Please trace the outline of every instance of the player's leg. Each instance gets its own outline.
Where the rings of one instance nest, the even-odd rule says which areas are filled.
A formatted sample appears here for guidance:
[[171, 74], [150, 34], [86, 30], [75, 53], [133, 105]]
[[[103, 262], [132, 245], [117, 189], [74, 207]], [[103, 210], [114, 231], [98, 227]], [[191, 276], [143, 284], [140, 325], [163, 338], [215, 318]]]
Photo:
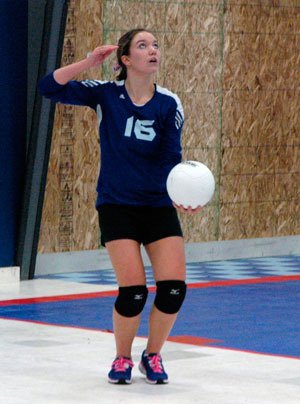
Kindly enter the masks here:
[[119, 288], [117, 297], [113, 313], [114, 329], [116, 341], [117, 355], [130, 356], [132, 341], [135, 335], [140, 319], [140, 313], [144, 305], [147, 293], [145, 273], [140, 250], [139, 235], [139, 209], [131, 206], [117, 205], [106, 204], [98, 206], [99, 216], [99, 222], [101, 233], [101, 243], [106, 247], [112, 263], [116, 276]]
[[123, 356], [130, 357], [133, 340], [139, 326], [141, 314], [140, 310], [142, 309], [146, 298], [146, 281], [144, 268], [139, 243], [133, 240], [116, 240], [105, 243], [108, 251], [116, 276], [119, 287], [119, 294], [113, 312], [113, 322], [117, 356]]
[[156, 297], [150, 314], [149, 323], [149, 333], [147, 346], [142, 355], [142, 359], [139, 368], [146, 376], [146, 382], [154, 384], [168, 383], [168, 376], [163, 367], [160, 352], [176, 320], [178, 312], [184, 300], [186, 289], [185, 278], [186, 276], [184, 246], [183, 238], [177, 236], [162, 239], [149, 244], [145, 247], [151, 261], [157, 286]]
[[[174, 324], [185, 295], [185, 288], [186, 270], [185, 261], [184, 242], [182, 237], [168, 237], [152, 243], [146, 246], [146, 250], [151, 262], [153, 269], [155, 281], [157, 282], [157, 293], [161, 295], [157, 297], [151, 311], [149, 323], [149, 335], [147, 347], [147, 352], [160, 352], [160, 351]], [[169, 295], [172, 291], [175, 295]]]
[[116, 359], [113, 361], [112, 368], [108, 375], [108, 379], [110, 383], [127, 384], [131, 383], [131, 371], [133, 364], [131, 357], [132, 344], [140, 323], [141, 312], [145, 304], [148, 292], [146, 286], [146, 282], [144, 268], [140, 251], [140, 244], [134, 240], [124, 239], [107, 242], [106, 245], [116, 275], [119, 288], [118, 296], [113, 309], [113, 324], [116, 347]]

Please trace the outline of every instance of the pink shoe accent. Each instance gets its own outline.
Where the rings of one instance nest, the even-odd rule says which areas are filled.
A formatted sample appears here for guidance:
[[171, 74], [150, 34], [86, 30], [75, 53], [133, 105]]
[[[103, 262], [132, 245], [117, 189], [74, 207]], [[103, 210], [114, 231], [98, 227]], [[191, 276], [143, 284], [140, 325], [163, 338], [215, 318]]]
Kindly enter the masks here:
[[115, 371], [120, 372], [125, 372], [129, 367], [133, 367], [134, 366], [133, 362], [129, 359], [124, 357], [117, 357], [112, 364], [112, 368], [113, 367]]
[[163, 370], [161, 360], [161, 356], [159, 354], [155, 354], [155, 355], [148, 356], [149, 363], [152, 369], [155, 373], [163, 373]]

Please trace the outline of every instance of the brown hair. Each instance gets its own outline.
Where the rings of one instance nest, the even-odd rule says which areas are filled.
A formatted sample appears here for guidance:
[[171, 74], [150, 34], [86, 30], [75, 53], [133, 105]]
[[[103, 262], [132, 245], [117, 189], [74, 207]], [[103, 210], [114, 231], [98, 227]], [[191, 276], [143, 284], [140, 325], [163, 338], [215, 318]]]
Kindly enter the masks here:
[[118, 63], [121, 68], [121, 70], [117, 77], [117, 80], [125, 80], [127, 77], [127, 70], [126, 66], [122, 63], [121, 57], [124, 55], [129, 55], [130, 47], [132, 41], [135, 35], [141, 32], [147, 32], [151, 33], [151, 32], [143, 28], [137, 28], [131, 30], [127, 32], [123, 35], [120, 38], [118, 42], [117, 57]]

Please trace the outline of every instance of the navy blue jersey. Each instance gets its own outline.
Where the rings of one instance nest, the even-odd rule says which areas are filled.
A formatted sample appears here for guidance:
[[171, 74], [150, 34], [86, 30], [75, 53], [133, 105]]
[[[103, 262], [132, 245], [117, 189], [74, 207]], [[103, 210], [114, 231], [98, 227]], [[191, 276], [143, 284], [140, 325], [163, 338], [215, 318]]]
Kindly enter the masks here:
[[98, 197], [96, 206], [104, 203], [146, 206], [170, 206], [172, 203], [167, 193], [166, 186], [166, 181], [168, 174], [173, 167], [181, 161], [181, 131], [184, 119], [183, 109], [179, 98], [173, 93], [166, 89], [156, 85], [153, 97], [143, 106], [138, 106], [133, 103], [127, 93], [124, 81], [103, 81], [95, 80], [71, 81], [64, 85], [57, 84], [52, 73], [43, 78], [39, 84], [39, 89], [42, 95], [54, 101], [66, 104], [88, 106], [96, 111], [99, 123], [101, 154], [101, 167], [97, 187]]

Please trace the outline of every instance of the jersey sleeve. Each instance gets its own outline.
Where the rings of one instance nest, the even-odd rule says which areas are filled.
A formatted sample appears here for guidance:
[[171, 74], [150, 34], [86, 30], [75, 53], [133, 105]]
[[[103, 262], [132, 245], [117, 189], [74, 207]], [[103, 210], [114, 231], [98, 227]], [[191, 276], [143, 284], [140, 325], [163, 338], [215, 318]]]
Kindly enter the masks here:
[[94, 109], [96, 108], [96, 104], [99, 103], [99, 95], [101, 98], [101, 92], [97, 91], [97, 95], [98, 101], [96, 102], [95, 92], [95, 88], [98, 88], [100, 83], [99, 81], [93, 80], [77, 81], [73, 80], [64, 85], [57, 83], [54, 78], [53, 73], [50, 73], [40, 80], [38, 84], [38, 89], [41, 95], [45, 96], [53, 101], [58, 102], [65, 104], [75, 105], [88, 106]]
[[182, 105], [180, 100], [177, 96], [176, 99], [172, 99], [166, 116], [166, 120], [164, 133], [162, 143], [162, 161], [164, 165], [168, 165], [170, 169], [181, 161], [182, 156], [181, 137], [182, 129], [184, 122], [184, 114]]

